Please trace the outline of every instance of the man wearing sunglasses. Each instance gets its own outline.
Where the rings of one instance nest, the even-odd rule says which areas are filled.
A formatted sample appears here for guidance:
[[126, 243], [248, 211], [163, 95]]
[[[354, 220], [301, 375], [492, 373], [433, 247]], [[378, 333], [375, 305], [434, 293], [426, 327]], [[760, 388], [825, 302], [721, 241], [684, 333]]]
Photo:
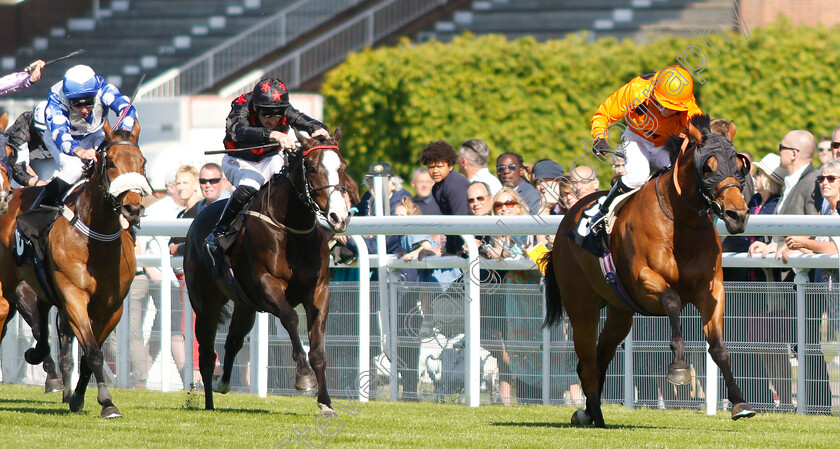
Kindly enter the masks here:
[[541, 197], [537, 189], [529, 183], [524, 181], [522, 174], [523, 159], [519, 154], [511, 152], [507, 152], [500, 155], [496, 161], [496, 166], [497, 174], [503, 186], [514, 188], [527, 205], [530, 212], [536, 214], [540, 209]]
[[59, 167], [56, 177], [46, 185], [32, 207], [33, 210], [41, 204], [46, 205], [57, 206], [69, 188], [83, 177], [86, 162], [96, 163], [96, 145], [104, 136], [104, 126], [109, 110], [114, 112], [117, 117], [125, 116], [116, 129], [131, 131], [134, 127], [137, 117], [135, 108], [131, 104], [130, 99], [122, 94], [118, 88], [95, 73], [91, 67], [84, 65], [76, 65], [68, 70], [62, 80], [51, 87], [45, 110], [46, 131], [43, 136], [44, 143]]
[[[702, 113], [693, 94], [693, 77], [681, 66], [670, 66], [659, 72], [637, 76], [614, 93], [601, 104], [591, 120], [591, 135], [594, 139], [593, 152], [603, 159], [615, 150], [624, 153], [624, 173], [614, 185], [602, 203], [600, 214], [591, 220], [591, 230], [596, 233], [603, 231], [603, 219], [612, 201], [618, 196], [641, 186], [650, 175], [650, 165], [662, 170], [670, 165], [670, 156], [661, 148], [670, 136], [686, 131], [691, 117]], [[621, 132], [621, 142], [619, 148], [611, 148], [609, 133]], [[615, 125], [623, 118], [627, 126]]]
[[830, 147], [833, 159], [840, 159], [840, 126], [835, 128], [832, 134], [831, 142], [830, 143]]
[[233, 100], [226, 124], [225, 148], [230, 149], [242, 148], [244, 150], [227, 153], [223, 158], [222, 165], [225, 175], [236, 188], [218, 222], [207, 239], [207, 246], [214, 254], [218, 249], [218, 238], [230, 232], [230, 228], [236, 216], [271, 176], [282, 169], [284, 162], [280, 149], [295, 149], [296, 141], [292, 130], [306, 131], [309, 135], [329, 137], [328, 128], [322, 123], [295, 109], [289, 102], [289, 95], [285, 84], [277, 78], [267, 78], [258, 82], [250, 93], [246, 93]]

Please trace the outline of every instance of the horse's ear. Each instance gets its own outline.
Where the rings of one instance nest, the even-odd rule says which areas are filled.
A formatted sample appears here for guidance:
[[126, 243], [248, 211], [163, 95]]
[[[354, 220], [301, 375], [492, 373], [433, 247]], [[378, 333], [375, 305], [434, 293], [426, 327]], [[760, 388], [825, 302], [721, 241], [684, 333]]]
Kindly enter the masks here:
[[301, 144], [303, 147], [307, 148], [312, 145], [307, 145], [309, 139], [300, 133], [297, 129], [293, 128], [296, 138]]
[[732, 142], [734, 142], [734, 138], [736, 133], [736, 126], [734, 120], [729, 122], [729, 128], [727, 134], [727, 138]]
[[104, 123], [104, 125], [103, 129], [105, 133], [106, 137], [106, 139], [110, 139], [110, 138], [112, 134], [112, 129], [110, 124], [108, 120], [106, 119]]
[[333, 138], [336, 143], [337, 143], [341, 140], [342, 136], [342, 132], [340, 127], [337, 127], [333, 133]]
[[704, 135], [699, 128], [695, 127], [694, 123], [692, 122], [693, 123], [689, 123], [688, 132], [689, 136], [690, 136], [697, 142], [702, 142], [704, 138]]
[[9, 119], [8, 117], [8, 113], [3, 113], [0, 117], [0, 132], [4, 132], [7, 128]]
[[135, 120], [134, 126], [130, 135], [130, 138], [135, 142], [139, 141], [140, 127], [139, 121]]

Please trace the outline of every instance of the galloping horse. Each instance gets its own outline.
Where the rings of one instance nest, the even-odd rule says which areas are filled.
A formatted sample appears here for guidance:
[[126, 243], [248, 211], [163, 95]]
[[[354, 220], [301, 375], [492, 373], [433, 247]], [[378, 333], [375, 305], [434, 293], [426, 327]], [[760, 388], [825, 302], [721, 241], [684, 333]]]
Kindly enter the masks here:
[[[140, 127], [137, 123], [132, 132], [120, 130], [114, 131], [105, 123], [105, 141], [96, 149], [97, 160], [88, 183], [68, 197], [68, 211], [57, 219], [47, 237], [47, 245], [43, 263], [46, 273], [47, 289], [39, 282], [35, 267], [31, 264], [17, 267], [14, 261], [16, 217], [23, 211], [29, 210], [40, 189], [24, 189], [11, 201], [9, 212], [0, 218], [0, 281], [2, 285], [0, 304], [6, 304], [20, 282], [25, 281], [34, 289], [40, 299], [38, 306], [40, 336], [35, 347], [27, 351], [26, 358], [29, 363], [40, 363], [49, 352], [47, 319], [50, 306], [57, 306], [65, 314], [83, 350], [79, 381], [70, 402], [70, 411], [79, 412], [84, 408], [84, 396], [91, 374], [95, 376], [98, 387], [98, 402], [102, 406], [101, 417], [108, 418], [121, 416], [105, 384], [101, 346], [121, 318], [123, 302], [135, 274], [134, 239], [128, 229], [128, 225], [138, 225], [144, 208], [140, 198], [152, 192], [144, 173], [145, 160], [137, 143]], [[3, 313], [0, 317], [0, 325], [4, 325], [7, 316]]]
[[[710, 133], [708, 116], [693, 117], [687, 141], [673, 136], [665, 146], [672, 156], [672, 168], [648, 182], [626, 202], [616, 219], [609, 241], [617, 274], [628, 294], [626, 300], [621, 300], [605, 279], [596, 256], [577, 245], [572, 235], [583, 210], [591, 205], [603, 192], [593, 194], [581, 200], [565, 216], [559, 227], [552, 252], [546, 256], [546, 326], [560, 322], [564, 306], [573, 329], [575, 350], [579, 360], [577, 371], [586, 397], [586, 409], [572, 414], [572, 423], [605, 427], [600, 400], [608, 366], [615, 354], [617, 347], [630, 331], [635, 310], [650, 315], [667, 315], [672, 330], [671, 347], [675, 358], [668, 368], [668, 380], [677, 385], [688, 383], [690, 378], [678, 313], [688, 303], [694, 304], [700, 313], [711, 356], [723, 373], [734, 420], [756, 414], [744, 399], [731, 371], [728, 352], [723, 343], [724, 290], [722, 280], [720, 238], [714, 225], [712, 214], [720, 216], [730, 233], [743, 233], [748, 217], [748, 209], [740, 190], [750, 169], [750, 163], [738, 154], [728, 137]], [[598, 337], [599, 309], [607, 307], [606, 321]]]
[[[205, 409], [213, 410], [213, 389], [222, 393], [229, 392], [234, 358], [243, 345], [244, 338], [253, 326], [257, 311], [268, 312], [280, 318], [291, 339], [294, 359], [297, 365], [295, 386], [300, 390], [318, 389], [317, 400], [323, 412], [333, 413], [325, 376], [326, 366], [324, 340], [326, 321], [329, 308], [328, 242], [331, 233], [318, 222], [321, 217], [334, 232], [342, 232], [350, 222], [348, 199], [353, 205], [359, 201], [357, 184], [345, 174], [346, 164], [337, 148], [342, 133], [337, 128], [333, 138], [297, 136], [303, 147], [299, 150], [286, 153], [287, 163], [283, 172], [272, 177], [261, 189], [243, 214], [242, 227], [229, 251], [231, 267], [235, 276], [236, 292], [221, 278], [212, 283], [212, 260], [203, 243], [225, 206], [222, 201], [210, 205], [194, 220], [188, 232], [184, 258], [185, 279], [191, 303], [196, 314], [195, 331], [199, 347], [199, 364], [205, 390]], [[216, 386], [211, 385], [216, 356], [213, 346], [222, 308], [230, 298], [235, 301], [226, 343], [222, 377]], [[294, 307], [303, 303], [306, 313], [310, 346], [309, 365], [298, 332], [298, 315]]]
[[[40, 340], [40, 328], [38, 324], [40, 320], [36, 293], [31, 288], [25, 281], [21, 281], [15, 290], [14, 294], [4, 296], [11, 301], [0, 304], [0, 317], [4, 317], [0, 331], [0, 342], [7, 331], [5, 325], [15, 312], [19, 312], [31, 329], [36, 340]], [[45, 389], [46, 393], [64, 391], [63, 402], [69, 401], [69, 389], [65, 388], [62, 378], [63, 377], [65, 382], [69, 380], [70, 372], [72, 368], [71, 349], [69, 342], [72, 337], [72, 331], [63, 315], [59, 315], [58, 330], [60, 336], [63, 340], [60, 357], [60, 362], [63, 376], [58, 373], [55, 362], [49, 353], [43, 357], [43, 368], [46, 374]], [[11, 199], [11, 174], [4, 165], [0, 165], [0, 214], [6, 213]], [[5, 130], [8, 124], [8, 115], [4, 113], [0, 118], [0, 131]], [[4, 149], [6, 156], [10, 161], [15, 149], [7, 143]]]

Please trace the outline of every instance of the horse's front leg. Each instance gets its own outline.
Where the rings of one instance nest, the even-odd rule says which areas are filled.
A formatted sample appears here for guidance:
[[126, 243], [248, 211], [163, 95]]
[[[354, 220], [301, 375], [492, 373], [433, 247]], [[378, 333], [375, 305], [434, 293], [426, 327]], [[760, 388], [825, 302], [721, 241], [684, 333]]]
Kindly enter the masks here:
[[708, 351], [712, 358], [718, 366], [723, 376], [727, 390], [728, 399], [732, 405], [731, 416], [733, 420], [745, 417], [751, 417], [756, 414], [749, 403], [745, 401], [732, 373], [729, 354], [725, 346], [723, 338], [723, 317], [725, 301], [725, 296], [722, 282], [718, 281], [714, 284], [712, 292], [707, 292], [701, 300], [696, 303], [697, 307], [702, 319], [704, 331], [709, 345]]
[[329, 297], [328, 284], [324, 282], [315, 289], [314, 301], [304, 301], [309, 305], [306, 309], [309, 339], [310, 343], [309, 361], [317, 379], [318, 387], [318, 403], [322, 410], [322, 414], [329, 416], [337, 416], [331, 406], [331, 400], [328, 392], [326, 380], [325, 331], [329, 307]]
[[656, 298], [667, 314], [671, 330], [670, 347], [675, 359], [669, 364], [667, 378], [673, 385], [684, 385], [689, 383], [691, 379], [689, 368], [685, 355], [685, 344], [680, 321], [680, 313], [682, 306], [681, 299], [660, 274], [649, 268], [644, 268], [640, 273], [640, 279], [647, 290], [649, 295]]
[[103, 366], [104, 360], [101, 344], [119, 320], [121, 313], [122, 307], [104, 323], [96, 323], [98, 329], [94, 329], [88, 312], [89, 296], [86, 292], [71, 286], [66, 286], [62, 290], [65, 296], [65, 311], [77, 337], [84, 353], [80, 365], [80, 378], [70, 402], [70, 410], [77, 413], [82, 411], [84, 406], [84, 397], [91, 374], [96, 378], [98, 390], [98, 401], [102, 407], [101, 418], [111, 418], [123, 416], [114, 404], [106, 385]]
[[57, 330], [59, 341], [59, 357], [58, 361], [63, 385], [62, 402], [69, 403], [72, 392], [70, 387], [73, 368], [72, 349], [72, 343], [74, 336], [74, 331], [67, 318], [66, 314], [59, 310], [56, 320], [57, 322]]
[[214, 387], [214, 391], [224, 394], [229, 392], [234, 362], [236, 356], [242, 348], [244, 344], [245, 337], [253, 327], [257, 313], [254, 309], [241, 304], [235, 304], [228, 333], [225, 344], [225, 350], [222, 375], [219, 381]]

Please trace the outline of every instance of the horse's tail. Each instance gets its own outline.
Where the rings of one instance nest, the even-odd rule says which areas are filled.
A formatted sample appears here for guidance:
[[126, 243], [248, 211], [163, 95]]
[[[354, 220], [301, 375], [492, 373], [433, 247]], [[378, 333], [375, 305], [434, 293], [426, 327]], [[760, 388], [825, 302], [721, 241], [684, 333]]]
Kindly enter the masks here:
[[545, 264], [545, 274], [544, 278], [545, 284], [545, 293], [546, 315], [543, 327], [550, 327], [558, 323], [562, 318], [563, 311], [560, 291], [557, 282], [553, 266], [552, 252], [548, 252], [542, 256], [540, 262]]

